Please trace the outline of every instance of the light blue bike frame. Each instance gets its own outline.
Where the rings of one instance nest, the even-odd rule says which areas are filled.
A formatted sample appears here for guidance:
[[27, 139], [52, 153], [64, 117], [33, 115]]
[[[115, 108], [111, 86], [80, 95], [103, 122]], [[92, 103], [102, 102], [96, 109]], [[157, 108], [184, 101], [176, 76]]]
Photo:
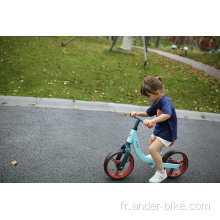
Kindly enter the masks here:
[[[137, 120], [135, 125], [132, 129], [127, 140], [126, 144], [121, 147], [121, 149], [125, 149], [125, 155], [122, 161], [119, 166], [119, 168], [121, 171], [124, 167], [130, 154], [131, 148], [130, 150], [130, 145], [133, 144], [134, 150], [138, 158], [143, 162], [151, 164], [151, 167], [155, 167], [155, 164], [152, 157], [148, 157], [143, 154], [140, 148], [140, 146], [137, 134], [137, 128], [141, 120], [142, 123], [144, 121], [140, 118], [136, 116], [135, 117]], [[163, 167], [166, 168], [180, 169], [180, 164], [167, 163], [163, 163]], [[117, 159], [119, 159], [118, 157]]]

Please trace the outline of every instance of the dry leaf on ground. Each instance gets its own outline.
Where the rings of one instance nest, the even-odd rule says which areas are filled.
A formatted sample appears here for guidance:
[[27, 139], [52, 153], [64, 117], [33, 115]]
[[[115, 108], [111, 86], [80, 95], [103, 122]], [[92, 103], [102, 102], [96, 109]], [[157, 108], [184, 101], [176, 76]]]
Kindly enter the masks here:
[[17, 163], [17, 161], [15, 160], [13, 161], [11, 161], [12, 166], [13, 165], [16, 165]]

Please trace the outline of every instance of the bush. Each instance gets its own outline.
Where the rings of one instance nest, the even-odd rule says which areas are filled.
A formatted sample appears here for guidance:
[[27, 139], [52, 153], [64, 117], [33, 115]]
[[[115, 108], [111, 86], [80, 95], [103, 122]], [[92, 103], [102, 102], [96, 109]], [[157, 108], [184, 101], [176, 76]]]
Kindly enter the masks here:
[[197, 45], [201, 51], [208, 51], [212, 50], [215, 46], [217, 41], [216, 40], [213, 36], [207, 36], [205, 37], [197, 43]]

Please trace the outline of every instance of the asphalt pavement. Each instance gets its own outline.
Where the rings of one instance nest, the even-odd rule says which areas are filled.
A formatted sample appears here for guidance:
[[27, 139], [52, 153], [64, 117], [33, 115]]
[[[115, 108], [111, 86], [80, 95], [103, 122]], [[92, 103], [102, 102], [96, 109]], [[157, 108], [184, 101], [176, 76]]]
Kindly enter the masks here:
[[[130, 131], [136, 121], [124, 112], [94, 110], [84, 110], [77, 108], [45, 107], [40, 107], [36, 105], [22, 105], [12, 106], [6, 103], [2, 104], [1, 98], [0, 109], [0, 116], [1, 120], [0, 127], [0, 165], [1, 169], [0, 182], [5, 183], [117, 183], [148, 183], [149, 178], [154, 174], [155, 170], [148, 165], [140, 161], [136, 156], [132, 148], [132, 154], [134, 157], [134, 168], [131, 174], [123, 180], [116, 181], [111, 179], [105, 174], [103, 166], [104, 160], [107, 154], [112, 151], [118, 149], [125, 143]], [[174, 146], [163, 150], [164, 153], [171, 149], [183, 151], [188, 156], [189, 162], [189, 166], [186, 172], [180, 177], [176, 179], [167, 179], [163, 183], [216, 183], [220, 182], [220, 175], [218, 171], [220, 164], [220, 151], [219, 144], [220, 124], [218, 120], [199, 120], [178, 117], [178, 139]], [[148, 154], [147, 145], [150, 136], [153, 130], [147, 128], [141, 123], [138, 130], [139, 139], [142, 150], [145, 154]], [[16, 165], [12, 165], [11, 161], [16, 161]]]

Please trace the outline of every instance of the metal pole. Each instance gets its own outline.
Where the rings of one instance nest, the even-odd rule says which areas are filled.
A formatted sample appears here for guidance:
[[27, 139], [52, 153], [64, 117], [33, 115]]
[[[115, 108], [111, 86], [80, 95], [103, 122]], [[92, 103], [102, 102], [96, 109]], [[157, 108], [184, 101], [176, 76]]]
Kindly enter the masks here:
[[147, 61], [146, 50], [145, 37], [144, 35], [143, 37], [144, 51], [144, 55], [145, 59], [144, 66], [146, 65], [146, 69], [147, 67]]
[[78, 36], [74, 36], [74, 37], [70, 39], [70, 40], [65, 43], [64, 44], [62, 41], [61, 46], [64, 46], [70, 42]]

